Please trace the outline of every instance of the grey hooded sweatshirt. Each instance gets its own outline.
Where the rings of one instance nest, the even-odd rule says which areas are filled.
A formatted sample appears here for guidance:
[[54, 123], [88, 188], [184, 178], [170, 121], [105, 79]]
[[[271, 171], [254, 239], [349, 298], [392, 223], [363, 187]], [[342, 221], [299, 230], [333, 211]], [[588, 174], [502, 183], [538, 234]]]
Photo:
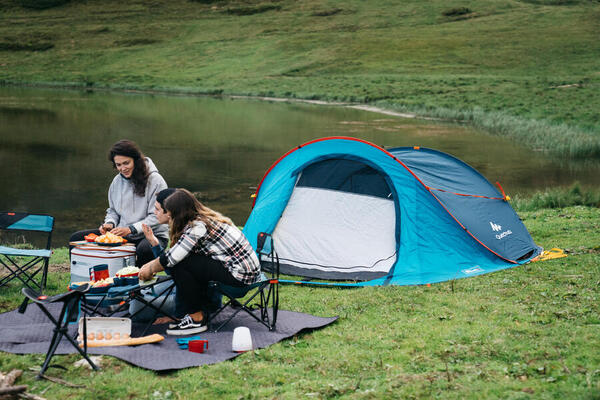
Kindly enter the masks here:
[[134, 186], [132, 182], [120, 174], [117, 174], [110, 185], [108, 193], [109, 207], [107, 211], [104, 223], [112, 223], [116, 227], [133, 227], [136, 232], [131, 235], [131, 239], [138, 239], [143, 238], [142, 224], [144, 223], [151, 227], [156, 237], [166, 239], [168, 238], [168, 225], [164, 224], [159, 224], [154, 214], [154, 210], [156, 195], [162, 190], [167, 188], [167, 184], [150, 158], [146, 157], [146, 161], [149, 171], [149, 175], [144, 196], [139, 196], [134, 193]]

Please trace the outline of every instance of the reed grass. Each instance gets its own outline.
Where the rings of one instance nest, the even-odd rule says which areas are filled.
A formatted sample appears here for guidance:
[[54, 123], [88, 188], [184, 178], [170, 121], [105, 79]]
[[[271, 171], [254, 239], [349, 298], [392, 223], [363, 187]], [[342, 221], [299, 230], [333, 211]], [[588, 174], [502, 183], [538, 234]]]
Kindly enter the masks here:
[[542, 151], [555, 156], [564, 156], [575, 159], [600, 159], [600, 137], [591, 129], [585, 129], [562, 123], [551, 122], [546, 120], [534, 119], [511, 115], [504, 112], [486, 111], [478, 107], [471, 110], [460, 110], [445, 108], [427, 107], [429, 108], [404, 106], [386, 101], [374, 102], [379, 107], [429, 118], [434, 118], [468, 124], [493, 135], [506, 137], [531, 149], [538, 151]]
[[537, 210], [562, 208], [574, 206], [584, 206], [600, 208], [600, 189], [596, 188], [582, 188], [578, 182], [567, 188], [551, 188], [541, 192], [537, 192], [529, 196], [515, 195], [511, 200], [511, 205], [518, 211], [533, 211]]

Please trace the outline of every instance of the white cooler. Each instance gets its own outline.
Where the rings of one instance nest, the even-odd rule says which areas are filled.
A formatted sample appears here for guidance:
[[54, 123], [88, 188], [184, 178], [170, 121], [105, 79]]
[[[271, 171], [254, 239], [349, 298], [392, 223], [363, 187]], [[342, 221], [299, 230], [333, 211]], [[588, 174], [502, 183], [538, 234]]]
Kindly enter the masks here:
[[97, 245], [92, 243], [81, 244], [77, 243], [71, 251], [71, 283], [75, 282], [90, 281], [90, 275], [89, 271], [91, 267], [102, 264], [107, 264], [109, 269], [109, 274], [112, 278], [122, 268], [135, 265], [135, 245], [131, 244], [126, 244], [114, 247]]

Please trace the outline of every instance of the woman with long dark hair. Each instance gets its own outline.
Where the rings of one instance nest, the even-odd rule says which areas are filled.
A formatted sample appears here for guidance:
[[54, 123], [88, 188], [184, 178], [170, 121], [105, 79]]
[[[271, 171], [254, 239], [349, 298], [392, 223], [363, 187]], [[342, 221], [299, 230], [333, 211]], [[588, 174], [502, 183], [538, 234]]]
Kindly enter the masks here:
[[178, 189], [164, 200], [164, 206], [169, 220], [170, 236], [172, 247], [159, 257], [143, 266], [139, 273], [140, 280], [148, 280], [157, 272], [168, 269], [175, 282], [178, 294], [181, 298], [186, 314], [178, 324], [172, 324], [166, 333], [172, 335], [185, 335], [205, 331], [208, 317], [212, 304], [208, 287], [208, 281], [218, 281], [231, 286], [242, 287], [256, 282], [260, 276], [260, 264], [257, 256], [246, 238], [230, 219], [200, 203], [190, 192], [184, 189]]
[[150, 158], [145, 157], [135, 142], [124, 139], [114, 143], [109, 152], [108, 159], [119, 173], [114, 178], [109, 188], [108, 195], [109, 204], [104, 221], [98, 229], [81, 231], [75, 233], [71, 236], [70, 241], [76, 241], [83, 240], [84, 236], [90, 233], [103, 234], [109, 231], [114, 234], [125, 238], [136, 245], [136, 265], [141, 266], [154, 258], [152, 253], [151, 246], [145, 238], [142, 225], [150, 226], [161, 244], [166, 248], [168, 227], [158, 222], [154, 214], [154, 210], [156, 194], [168, 186]]

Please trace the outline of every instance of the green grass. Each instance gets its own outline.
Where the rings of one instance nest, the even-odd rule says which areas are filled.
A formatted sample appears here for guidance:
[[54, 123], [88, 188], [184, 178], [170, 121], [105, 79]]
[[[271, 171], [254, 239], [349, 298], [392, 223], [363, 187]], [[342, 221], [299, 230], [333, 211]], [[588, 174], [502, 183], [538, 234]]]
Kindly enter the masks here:
[[[30, 391], [49, 399], [70, 398], [95, 399], [176, 399], [217, 397], [243, 399], [260, 398], [296, 399], [301, 398], [448, 398], [452, 399], [507, 398], [562, 398], [595, 399], [600, 391], [600, 301], [598, 290], [600, 271], [600, 209], [579, 206], [559, 209], [543, 209], [519, 213], [537, 243], [547, 248], [560, 247], [569, 251], [569, 257], [526, 265], [487, 275], [428, 286], [389, 287], [342, 289], [283, 286], [281, 290], [282, 308], [319, 315], [341, 317], [332, 326], [296, 337], [219, 364], [159, 374], [137, 368], [107, 356], [100, 372], [74, 368], [75, 356], [58, 356], [55, 361], [69, 368], [66, 372], [50, 371], [71, 382], [84, 385], [86, 389], [74, 389], [44, 381], [35, 381], [33, 372], [27, 371], [19, 383], [30, 385]], [[16, 355], [1, 353], [0, 370], [27, 369], [42, 362], [42, 355]], [[1, 309], [5, 311], [15, 308], [20, 301], [17, 286], [3, 292]], [[68, 273], [52, 273], [49, 288], [53, 292], [62, 290], [68, 281]], [[52, 264], [66, 264], [66, 251], [62, 250], [53, 256]]]
[[22, 7], [12, 0], [0, 0], [3, 22], [0, 26], [0, 81], [4, 83], [102, 88], [160, 90], [196, 94], [235, 94], [374, 103], [406, 111], [469, 122], [493, 134], [506, 135], [531, 148], [549, 151], [564, 157], [584, 158], [600, 156], [600, 42], [596, 34], [600, 18], [600, 4], [594, 0], [470, 1], [466, 3], [440, 1], [339, 0], [221, 1], [74, 1], [41, 11]]
[[511, 201], [512, 207], [518, 211], [532, 211], [547, 208], [561, 208], [580, 205], [600, 208], [600, 190], [594, 188], [582, 189], [579, 183], [575, 183], [569, 188], [550, 188], [543, 192], [538, 192], [528, 196], [515, 196]]

